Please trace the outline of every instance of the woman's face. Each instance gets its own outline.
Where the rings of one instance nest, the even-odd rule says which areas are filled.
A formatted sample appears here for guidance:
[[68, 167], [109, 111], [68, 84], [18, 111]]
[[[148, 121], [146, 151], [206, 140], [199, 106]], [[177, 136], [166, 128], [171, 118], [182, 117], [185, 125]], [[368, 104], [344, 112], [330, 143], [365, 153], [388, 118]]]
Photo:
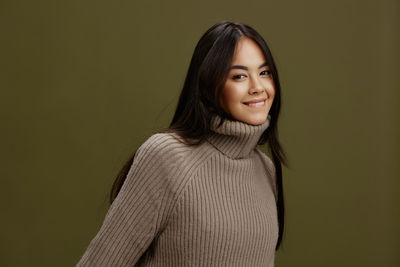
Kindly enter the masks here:
[[275, 91], [274, 83], [270, 69], [267, 65], [266, 59], [257, 43], [251, 39], [246, 37], [241, 37], [237, 43], [233, 57], [231, 68], [229, 72], [228, 77], [222, 90], [220, 101], [222, 108], [235, 119], [249, 124], [256, 125], [264, 123], [267, 117], [273, 102]]

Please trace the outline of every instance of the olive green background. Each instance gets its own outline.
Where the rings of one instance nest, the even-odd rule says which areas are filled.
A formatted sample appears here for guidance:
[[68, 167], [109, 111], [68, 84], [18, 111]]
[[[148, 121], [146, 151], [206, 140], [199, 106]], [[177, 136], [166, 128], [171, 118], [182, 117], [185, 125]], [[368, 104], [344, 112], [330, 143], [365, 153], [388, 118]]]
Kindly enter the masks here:
[[74, 266], [98, 230], [108, 208], [106, 197], [116, 174], [131, 152], [156, 130], [169, 125], [194, 48], [201, 35], [213, 24], [225, 19], [247, 23], [260, 32], [267, 41], [276, 60], [281, 79], [283, 103], [280, 121], [280, 137], [292, 165], [283, 169], [286, 206], [286, 229], [283, 246], [276, 254], [276, 266], [400, 266], [400, 144], [399, 41], [400, 23], [399, 1], [387, 0], [345, 1], [115, 1], [55, 1], [1, 0], [0, 16], [1, 202], [1, 233], [0, 266]]

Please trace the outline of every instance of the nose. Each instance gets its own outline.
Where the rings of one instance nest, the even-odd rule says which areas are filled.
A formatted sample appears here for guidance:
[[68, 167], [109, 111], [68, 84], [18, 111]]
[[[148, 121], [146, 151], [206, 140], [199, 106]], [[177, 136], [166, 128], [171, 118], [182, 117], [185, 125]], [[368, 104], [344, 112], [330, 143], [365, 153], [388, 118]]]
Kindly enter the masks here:
[[249, 91], [249, 94], [256, 94], [262, 92], [264, 89], [262, 82], [261, 82], [259, 77], [255, 77], [251, 78], [251, 79]]

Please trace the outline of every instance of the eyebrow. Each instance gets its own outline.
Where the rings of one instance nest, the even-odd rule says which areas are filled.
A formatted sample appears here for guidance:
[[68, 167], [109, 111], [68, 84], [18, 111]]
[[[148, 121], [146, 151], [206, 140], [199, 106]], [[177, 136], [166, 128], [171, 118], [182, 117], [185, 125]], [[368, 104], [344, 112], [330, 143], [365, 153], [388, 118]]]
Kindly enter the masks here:
[[[231, 69], [239, 69], [248, 70], [248, 67], [241, 65], [235, 65], [230, 68]], [[260, 69], [261, 68], [268, 65], [268, 62], [266, 62], [262, 64], [258, 67]]]

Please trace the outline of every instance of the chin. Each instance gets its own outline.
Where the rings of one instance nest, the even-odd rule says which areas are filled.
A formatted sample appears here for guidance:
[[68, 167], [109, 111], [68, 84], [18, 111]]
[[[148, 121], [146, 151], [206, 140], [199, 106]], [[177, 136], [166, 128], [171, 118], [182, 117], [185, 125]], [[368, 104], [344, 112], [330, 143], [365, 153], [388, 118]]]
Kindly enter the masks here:
[[258, 125], [263, 124], [266, 120], [268, 115], [268, 111], [253, 112], [249, 112], [246, 110], [241, 110], [235, 113], [231, 113], [229, 114], [232, 119], [235, 120], [239, 121], [252, 125]]
[[264, 123], [265, 121], [266, 120], [262, 121], [257, 121], [253, 122], [252, 120], [252, 122], [248, 122], [248, 124], [255, 125], [259, 125]]
[[266, 121], [267, 117], [267, 116], [258, 118], [253, 118], [243, 119], [242, 121], [248, 124], [254, 125], [258, 125], [262, 124]]

